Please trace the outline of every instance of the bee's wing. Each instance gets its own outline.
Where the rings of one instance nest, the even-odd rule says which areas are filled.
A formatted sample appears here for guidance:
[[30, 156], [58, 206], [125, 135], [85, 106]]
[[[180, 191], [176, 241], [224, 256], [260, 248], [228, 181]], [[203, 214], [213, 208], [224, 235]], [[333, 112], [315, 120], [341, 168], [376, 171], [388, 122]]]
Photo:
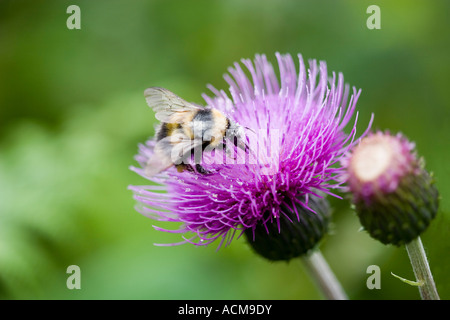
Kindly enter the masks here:
[[181, 140], [173, 146], [172, 153], [176, 159], [184, 159], [185, 156], [189, 154], [193, 150], [201, 146], [203, 142], [202, 141], [201, 139], [193, 139], [193, 140], [185, 136], [185, 138]]
[[167, 169], [180, 160], [184, 159], [184, 156], [191, 152], [192, 149], [202, 146], [202, 141], [198, 139], [193, 140], [183, 134], [179, 133], [160, 140], [156, 145], [154, 149], [154, 153], [147, 163], [145, 169], [145, 175], [150, 178], [155, 175]]
[[157, 87], [151, 87], [146, 89], [144, 93], [147, 103], [155, 112], [155, 116], [158, 120], [162, 122], [173, 123], [178, 123], [182, 122], [184, 118], [183, 114], [201, 109], [199, 106], [195, 105], [184, 100], [175, 94], [168, 90], [163, 88]]
[[167, 169], [173, 165], [173, 164], [169, 156], [167, 156], [164, 152], [160, 151], [157, 150], [159, 149], [155, 149], [155, 151], [151, 158], [148, 161], [145, 167], [145, 175], [149, 178], [150, 178], [159, 173]]

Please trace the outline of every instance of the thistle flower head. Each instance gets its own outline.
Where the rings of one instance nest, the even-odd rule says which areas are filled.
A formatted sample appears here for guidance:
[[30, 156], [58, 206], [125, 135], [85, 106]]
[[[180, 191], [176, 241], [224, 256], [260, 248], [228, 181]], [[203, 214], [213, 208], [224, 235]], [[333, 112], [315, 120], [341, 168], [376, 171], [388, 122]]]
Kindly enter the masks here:
[[292, 208], [282, 208], [283, 216], [276, 222], [262, 224], [258, 224], [252, 229], [245, 230], [245, 235], [249, 244], [256, 253], [269, 260], [274, 261], [282, 260], [286, 261], [306, 254], [311, 250], [318, 246], [319, 242], [328, 231], [331, 215], [331, 211], [327, 199], [314, 196], [310, 196], [308, 204], [309, 209], [298, 203]]
[[348, 184], [355, 197], [363, 197], [365, 201], [370, 202], [376, 193], [389, 193], [395, 191], [398, 187], [402, 178], [410, 173], [418, 174], [420, 170], [419, 162], [416, 154], [414, 150], [415, 144], [410, 142], [400, 134], [393, 136], [389, 134], [378, 131], [376, 134], [372, 134], [361, 140], [360, 144], [353, 150], [352, 156], [348, 158], [346, 165], [348, 168]]
[[424, 169], [424, 161], [417, 156], [414, 144], [401, 134], [392, 135], [388, 132], [379, 131], [366, 137], [342, 161], [346, 171], [344, 178], [348, 183], [348, 189], [351, 193], [355, 209], [362, 224], [372, 237], [379, 240], [383, 243], [399, 245], [411, 241], [426, 229], [436, 214], [438, 205], [438, 193], [431, 175]]
[[[340, 187], [339, 177], [344, 173], [338, 161], [356, 141], [356, 118], [348, 134], [343, 130], [353, 117], [360, 91], [345, 85], [343, 75], [332, 73], [330, 79], [325, 62], [309, 61], [308, 71], [300, 54], [298, 70], [292, 56], [277, 54], [279, 77], [264, 55], [257, 55], [253, 61], [244, 59], [241, 65], [236, 62], [224, 77], [229, 86], [229, 93], [208, 86], [214, 96], [202, 95], [208, 107], [217, 109], [233, 121], [244, 127], [250, 151], [234, 149], [234, 157], [225, 156], [231, 162], [217, 161], [224, 158], [223, 152], [204, 152], [202, 166], [210, 173], [205, 175], [186, 171], [180, 172], [172, 168], [154, 177], [152, 181], [162, 186], [130, 186], [138, 202], [137, 211], [161, 221], [181, 222], [178, 230], [165, 230], [155, 227], [159, 230], [184, 234], [182, 243], [189, 242], [199, 245], [208, 244], [221, 237], [220, 245], [229, 243], [235, 234], [251, 230], [254, 238], [257, 226], [275, 224], [279, 233], [283, 233], [281, 219], [287, 216], [289, 220], [300, 220], [299, 206], [307, 210], [313, 210], [309, 205], [309, 198], [320, 193], [332, 194], [332, 189]], [[141, 167], [131, 167], [134, 171], [145, 177], [143, 168], [153, 153], [154, 139], [139, 146], [139, 154], [135, 157]]]

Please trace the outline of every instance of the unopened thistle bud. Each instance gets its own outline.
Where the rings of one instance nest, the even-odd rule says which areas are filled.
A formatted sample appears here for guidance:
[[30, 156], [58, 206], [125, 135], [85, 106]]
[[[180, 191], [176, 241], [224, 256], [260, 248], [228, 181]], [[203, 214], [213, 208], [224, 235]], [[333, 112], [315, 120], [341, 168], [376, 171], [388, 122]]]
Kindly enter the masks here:
[[362, 139], [360, 143], [344, 161], [347, 171], [346, 180], [349, 189], [353, 196], [352, 200], [357, 214], [364, 229], [368, 231], [371, 236], [385, 244], [391, 244], [398, 245], [407, 243], [416, 238], [425, 230], [436, 215], [438, 206], [438, 192], [430, 175], [425, 169], [423, 159], [419, 159], [414, 151], [415, 145], [400, 134], [394, 136], [388, 133], [378, 132]]
[[314, 196], [310, 196], [307, 206], [301, 204], [305, 199], [296, 203], [294, 208], [283, 204], [280, 209], [282, 213], [278, 219], [272, 218], [268, 215], [265, 222], [257, 225], [253, 228], [249, 228], [245, 232], [248, 242], [257, 253], [269, 260], [276, 261], [283, 260], [287, 261], [305, 254], [316, 246], [327, 232], [330, 219], [330, 208], [327, 200]]

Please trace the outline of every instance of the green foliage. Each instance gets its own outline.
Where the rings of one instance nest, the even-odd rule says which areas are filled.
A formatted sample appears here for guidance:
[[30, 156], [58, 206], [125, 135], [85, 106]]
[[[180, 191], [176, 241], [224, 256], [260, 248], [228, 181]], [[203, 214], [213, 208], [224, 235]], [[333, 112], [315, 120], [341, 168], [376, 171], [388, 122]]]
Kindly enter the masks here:
[[[215, 253], [215, 245], [203, 249], [188, 245], [177, 247], [154, 247], [153, 243], [180, 242], [179, 236], [154, 231], [155, 222], [133, 211], [135, 203], [127, 186], [148, 183], [128, 169], [140, 143], [153, 134], [154, 118], [143, 97], [144, 88], [155, 85], [165, 87], [198, 104], [207, 83], [226, 90], [222, 75], [228, 66], [242, 58], [250, 58], [256, 53], [265, 53], [275, 63], [273, 52], [302, 53], [305, 59], [315, 58], [327, 61], [329, 70], [342, 71], [347, 82], [363, 89], [358, 105], [360, 133], [366, 126], [371, 113], [375, 113], [374, 129], [389, 129], [393, 132], [401, 131], [417, 144], [419, 153], [424, 156], [442, 197], [438, 214], [422, 237], [441, 299], [450, 298], [448, 234], [450, 230], [449, 171], [447, 162], [450, 113], [448, 87], [450, 44], [447, 40], [449, 5], [445, 2], [380, 1], [382, 30], [366, 29], [368, 1], [182, 1], [76, 1], [81, 9], [81, 30], [67, 30], [67, 9], [71, 1], [0, 1], [0, 299], [309, 299], [320, 298], [304, 271], [295, 263], [269, 263], [256, 256], [241, 238]], [[352, 299], [419, 299], [418, 289], [399, 283], [390, 272], [414, 279], [405, 250], [382, 245], [359, 230], [359, 222], [346, 201], [334, 200], [333, 231], [322, 244], [324, 254]], [[382, 271], [381, 290], [368, 290], [366, 268], [373, 264], [379, 265]], [[71, 263], [81, 267], [81, 290], [68, 290], [66, 269]], [[161, 223], [161, 227], [178, 227]]]

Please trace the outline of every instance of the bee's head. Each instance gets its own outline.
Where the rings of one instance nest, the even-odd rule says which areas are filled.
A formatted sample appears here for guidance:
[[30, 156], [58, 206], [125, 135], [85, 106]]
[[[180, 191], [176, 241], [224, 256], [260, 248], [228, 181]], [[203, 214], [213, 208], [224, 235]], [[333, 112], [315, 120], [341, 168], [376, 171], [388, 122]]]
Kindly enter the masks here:
[[225, 139], [226, 139], [232, 142], [237, 147], [238, 147], [246, 152], [250, 149], [249, 148], [247, 144], [247, 137], [246, 139], [244, 128], [231, 119], [229, 119], [229, 125], [227, 130], [226, 133]]

